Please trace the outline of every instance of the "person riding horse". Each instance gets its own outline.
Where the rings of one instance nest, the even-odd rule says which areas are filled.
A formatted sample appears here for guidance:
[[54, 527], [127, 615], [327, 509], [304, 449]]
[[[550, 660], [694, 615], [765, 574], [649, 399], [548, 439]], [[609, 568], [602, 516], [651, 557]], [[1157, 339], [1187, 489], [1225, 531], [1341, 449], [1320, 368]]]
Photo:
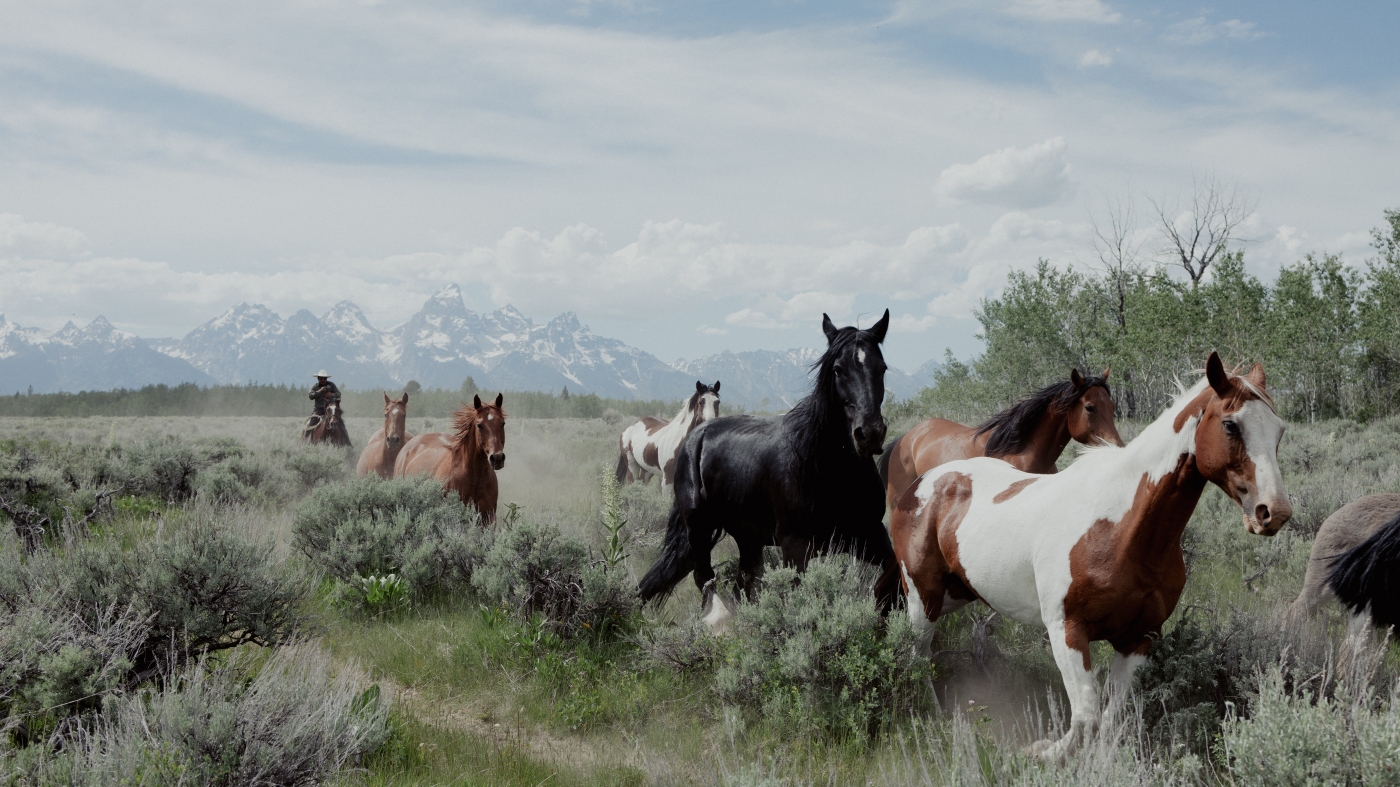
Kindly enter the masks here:
[[309, 398], [314, 401], [313, 415], [307, 419], [304, 429], [303, 439], [307, 438], [325, 415], [327, 405], [331, 403], [339, 403], [341, 396], [338, 387], [330, 381], [330, 376], [325, 370], [321, 370], [315, 376], [318, 382], [310, 389]]

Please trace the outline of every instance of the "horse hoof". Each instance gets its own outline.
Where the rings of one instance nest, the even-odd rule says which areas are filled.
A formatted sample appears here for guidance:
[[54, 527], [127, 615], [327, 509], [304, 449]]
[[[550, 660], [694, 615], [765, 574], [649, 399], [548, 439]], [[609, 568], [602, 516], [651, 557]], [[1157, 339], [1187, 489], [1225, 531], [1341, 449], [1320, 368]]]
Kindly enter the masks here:
[[1028, 758], [1037, 759], [1047, 762], [1056, 762], [1059, 758], [1055, 750], [1056, 748], [1055, 741], [1046, 739], [1037, 741], [1024, 748], [1023, 752]]

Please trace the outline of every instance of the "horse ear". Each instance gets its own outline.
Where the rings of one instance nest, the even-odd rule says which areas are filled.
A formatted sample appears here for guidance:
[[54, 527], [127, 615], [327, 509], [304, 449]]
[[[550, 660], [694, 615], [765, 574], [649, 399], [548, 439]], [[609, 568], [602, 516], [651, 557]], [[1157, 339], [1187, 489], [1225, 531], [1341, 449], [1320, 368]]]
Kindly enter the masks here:
[[829, 345], [834, 340], [838, 332], [838, 330], [825, 312], [823, 318], [822, 329], [828, 340]]
[[1101, 377], [1105, 382], [1109, 377], [1111, 369], [1111, 363], [1106, 366], [1101, 376]]
[[384, 402], [386, 406], [390, 404], [391, 400], [387, 393], [388, 392], [383, 392]]
[[503, 393], [498, 393], [498, 394], [495, 400], [495, 405], [498, 409], [502, 407], [503, 403]]
[[707, 390], [703, 382], [697, 380], [696, 387], [696, 393], [703, 393]]
[[1251, 369], [1247, 377], [1248, 380], [1258, 388], [1263, 389], [1266, 387], [1266, 377], [1264, 368], [1262, 364], [1256, 362]]
[[713, 386], [712, 389], [715, 394], [718, 394], [720, 389], [720, 381], [716, 381]]
[[873, 325], [868, 331], [875, 336], [877, 343], [883, 343], [889, 326], [890, 312], [886, 309], [882, 318]]
[[473, 405], [475, 409], [479, 409], [483, 406], [479, 394], [474, 395]]
[[1077, 391], [1082, 392], [1085, 388], [1085, 381], [1078, 369], [1071, 369], [1070, 381]]
[[1218, 396], [1224, 398], [1232, 393], [1232, 387], [1229, 376], [1225, 370], [1217, 352], [1212, 352], [1206, 364], [1206, 375], [1210, 386]]
[[402, 403], [407, 404], [409, 399], [409, 393], [406, 391], [402, 393]]

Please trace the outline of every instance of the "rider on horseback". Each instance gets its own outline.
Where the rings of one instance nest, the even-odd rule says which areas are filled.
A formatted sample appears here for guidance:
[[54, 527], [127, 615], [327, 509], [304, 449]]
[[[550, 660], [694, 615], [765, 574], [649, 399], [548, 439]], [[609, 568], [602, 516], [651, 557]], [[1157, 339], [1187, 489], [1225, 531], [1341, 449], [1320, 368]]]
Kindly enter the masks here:
[[307, 439], [325, 415], [327, 405], [331, 403], [339, 403], [341, 396], [338, 387], [330, 381], [330, 375], [323, 369], [315, 375], [317, 382], [310, 391], [309, 398], [314, 401], [313, 415], [308, 419], [304, 427], [303, 439]]

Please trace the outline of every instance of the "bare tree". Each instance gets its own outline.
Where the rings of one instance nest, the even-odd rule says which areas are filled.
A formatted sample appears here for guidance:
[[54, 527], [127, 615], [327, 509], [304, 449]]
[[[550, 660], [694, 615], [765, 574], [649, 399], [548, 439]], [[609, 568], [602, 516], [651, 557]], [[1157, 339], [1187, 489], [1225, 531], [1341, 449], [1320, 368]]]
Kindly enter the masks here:
[[[1108, 197], [1101, 213], [1090, 217], [1092, 232], [1092, 243], [1104, 281], [1102, 298], [1117, 327], [1120, 340], [1126, 335], [1128, 323], [1128, 298], [1136, 280], [1144, 273], [1145, 267], [1140, 258], [1144, 239], [1139, 231], [1136, 206], [1131, 196]], [[1124, 415], [1134, 418], [1137, 409], [1132, 367], [1128, 365], [1121, 365], [1120, 407]]]
[[1176, 199], [1170, 205], [1151, 200], [1164, 243], [1160, 252], [1174, 264], [1180, 265], [1191, 279], [1193, 288], [1199, 285], [1208, 268], [1226, 251], [1231, 240], [1240, 240], [1235, 234], [1241, 224], [1254, 210], [1257, 201], [1233, 187], [1223, 184], [1213, 175], [1193, 177], [1190, 204], [1183, 209]]

